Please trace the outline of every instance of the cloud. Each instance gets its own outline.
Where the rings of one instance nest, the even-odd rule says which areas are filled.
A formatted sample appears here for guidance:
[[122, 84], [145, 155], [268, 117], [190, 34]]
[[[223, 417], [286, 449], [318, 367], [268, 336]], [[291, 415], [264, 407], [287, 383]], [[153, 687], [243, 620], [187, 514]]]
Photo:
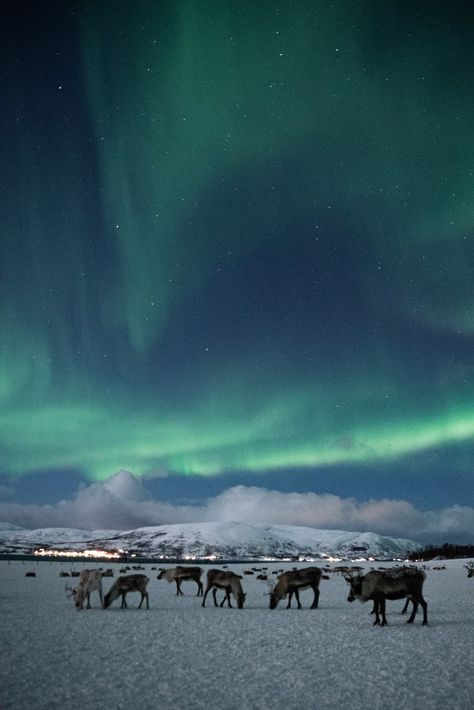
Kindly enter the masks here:
[[203, 505], [174, 505], [151, 498], [141, 479], [126, 471], [121, 471], [104, 482], [81, 487], [72, 499], [61, 501], [54, 505], [23, 505], [16, 503], [0, 503], [0, 520], [30, 528], [51, 527], [71, 527], [92, 530], [123, 530], [146, 526], [184, 522], [223, 521], [260, 522], [271, 524], [311, 526], [317, 528], [368, 531], [395, 537], [410, 538], [424, 542], [471, 542], [474, 525], [474, 507], [456, 505], [433, 511], [420, 511], [407, 501], [384, 499], [359, 502], [352, 498], [342, 498], [336, 495], [311, 493], [284, 493], [259, 487], [235, 486], [210, 499]]
[[0, 484], [0, 497], [10, 497], [14, 495], [14, 488], [6, 485]]

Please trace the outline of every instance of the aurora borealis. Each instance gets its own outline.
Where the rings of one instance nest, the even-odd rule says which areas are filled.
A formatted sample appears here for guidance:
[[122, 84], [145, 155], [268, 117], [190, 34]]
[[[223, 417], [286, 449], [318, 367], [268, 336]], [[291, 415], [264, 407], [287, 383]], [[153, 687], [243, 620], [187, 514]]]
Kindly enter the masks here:
[[235, 2], [216, 0], [7, 3], [1, 53], [6, 78], [1, 111], [4, 130], [0, 258], [0, 474], [4, 487], [40, 486], [53, 475], [60, 498], [62, 480], [104, 481], [121, 468], [155, 481], [163, 496], [205, 495], [240, 481], [285, 490], [413, 500], [418, 505], [473, 504], [474, 402], [473, 356], [474, 352], [474, 170], [471, 5], [465, 2]]

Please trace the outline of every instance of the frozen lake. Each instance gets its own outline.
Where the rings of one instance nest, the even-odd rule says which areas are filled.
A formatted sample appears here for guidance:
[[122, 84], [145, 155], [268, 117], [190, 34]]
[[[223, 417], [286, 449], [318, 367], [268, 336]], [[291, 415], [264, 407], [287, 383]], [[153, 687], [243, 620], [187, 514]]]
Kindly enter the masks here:
[[[473, 704], [474, 577], [468, 580], [464, 560], [429, 563], [423, 594], [428, 603], [429, 626], [421, 627], [421, 611], [411, 626], [400, 613], [403, 601], [387, 602], [387, 628], [372, 626], [371, 603], [347, 602], [348, 587], [342, 576], [334, 574], [321, 582], [319, 610], [310, 610], [312, 591], [301, 592], [302, 610], [286, 610], [286, 601], [270, 611], [266, 585], [254, 576], [244, 576], [242, 583], [247, 596], [244, 609], [214, 608], [211, 593], [203, 610], [194, 582], [183, 582], [184, 597], [175, 597], [175, 585], [156, 580], [158, 572], [148, 565], [141, 571], [149, 576], [150, 609], [137, 609], [139, 594], [128, 595], [129, 608], [121, 611], [118, 599], [107, 611], [100, 608], [97, 592], [92, 593], [92, 610], [77, 611], [64, 592], [65, 583], [75, 584], [78, 580], [61, 578], [58, 572], [71, 570], [71, 563], [0, 561], [0, 706], [3, 710], [60, 709], [79, 708], [120, 710], [135, 706], [143, 710], [170, 707], [180, 709], [275, 710], [363, 708], [391, 710], [468, 710]], [[270, 580], [274, 569], [293, 569], [292, 563], [229, 565], [238, 574], [253, 567], [267, 566]], [[75, 565], [76, 569], [99, 567], [90, 563]], [[104, 578], [104, 591], [108, 590], [114, 579]], [[113, 568], [117, 577], [120, 564], [102, 563]], [[24, 577], [28, 570], [36, 570], [36, 578]], [[445, 570], [433, 570], [433, 566], [446, 566]]]

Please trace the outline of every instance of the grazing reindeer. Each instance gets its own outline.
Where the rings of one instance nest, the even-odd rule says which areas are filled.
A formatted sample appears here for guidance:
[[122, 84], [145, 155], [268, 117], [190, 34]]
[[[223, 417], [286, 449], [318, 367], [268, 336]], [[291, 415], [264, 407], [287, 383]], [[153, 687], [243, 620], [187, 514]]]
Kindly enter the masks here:
[[108, 592], [105, 596], [104, 603], [104, 608], [108, 608], [115, 599], [120, 596], [122, 597], [121, 608], [127, 608], [126, 597], [127, 593], [137, 591], [141, 593], [141, 599], [138, 608], [141, 608], [144, 598], [146, 601], [146, 607], [148, 610], [149, 606], [148, 593], [146, 589], [150, 579], [145, 575], [141, 574], [131, 574], [133, 575], [120, 576], [117, 578]]
[[87, 569], [80, 572], [78, 585], [74, 588], [65, 586], [66, 593], [70, 592], [70, 596], [74, 597], [76, 608], [82, 610], [84, 607], [84, 600], [87, 599], [87, 603], [86, 608], [91, 608], [90, 603], [90, 595], [92, 591], [98, 591], [102, 607], [104, 603], [102, 587], [102, 573], [98, 570], [89, 570]]
[[294, 594], [296, 598], [298, 610], [302, 608], [300, 603], [299, 594], [299, 589], [311, 588], [314, 593], [314, 598], [310, 609], [316, 609], [318, 606], [319, 594], [319, 586], [321, 578], [329, 579], [328, 575], [322, 575], [321, 569], [314, 567], [309, 567], [298, 570], [288, 571], [280, 576], [276, 584], [272, 589], [270, 593], [270, 609], [274, 609], [282, 598], [285, 598], [288, 594], [288, 601], [287, 608], [291, 608], [291, 601]]
[[474, 563], [472, 560], [468, 562], [467, 565], [464, 565], [468, 572], [467, 577], [469, 578], [474, 576]]
[[182, 581], [190, 580], [196, 582], [198, 586], [197, 596], [203, 596], [203, 585], [201, 581], [201, 577], [203, 572], [203, 569], [199, 567], [190, 567], [177, 566], [177, 567], [168, 569], [160, 568], [159, 574], [157, 577], [158, 580], [165, 579], [169, 582], [175, 581], [176, 585], [176, 596], [182, 595], [181, 586]]
[[[412, 601], [413, 609], [407, 623], [412, 623], [416, 615], [419, 603], [423, 610], [423, 625], [427, 625], [427, 604], [423, 597], [422, 588], [426, 576], [424, 572], [417, 569], [406, 567], [384, 571], [371, 571], [365, 575], [345, 576], [346, 581], [350, 586], [348, 601], [352, 602], [357, 598], [363, 602], [370, 600], [374, 601], [376, 618], [374, 624], [386, 625], [385, 606], [386, 600], [400, 599], [405, 598]], [[380, 614], [383, 619], [380, 623]]]
[[240, 580], [241, 576], [229, 571], [224, 571], [212, 569], [207, 572], [207, 584], [203, 599], [202, 606], [205, 607], [206, 598], [209, 591], [213, 589], [214, 606], [218, 606], [216, 598], [216, 589], [223, 589], [226, 595], [221, 606], [227, 598], [228, 606], [232, 608], [230, 597], [231, 592], [237, 601], [237, 605], [239, 609], [243, 608], [246, 595], [243, 592]]

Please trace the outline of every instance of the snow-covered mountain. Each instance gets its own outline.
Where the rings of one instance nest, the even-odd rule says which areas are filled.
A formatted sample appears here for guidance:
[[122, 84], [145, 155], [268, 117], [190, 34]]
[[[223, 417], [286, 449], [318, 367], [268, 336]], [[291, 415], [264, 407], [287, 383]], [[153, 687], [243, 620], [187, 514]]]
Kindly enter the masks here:
[[12, 529], [0, 523], [0, 553], [29, 553], [38, 548], [79, 551], [96, 548], [107, 550], [121, 549], [138, 556], [176, 559], [216, 557], [222, 559], [254, 560], [271, 558], [324, 557], [332, 556], [344, 558], [371, 557], [382, 559], [400, 558], [422, 547], [412, 540], [385, 537], [374, 533], [316, 529], [308, 527], [249, 524], [234, 522], [216, 522], [214, 523], [178, 524], [145, 527], [127, 531], [88, 531], [64, 528], [52, 528], [33, 530], [18, 528]]

